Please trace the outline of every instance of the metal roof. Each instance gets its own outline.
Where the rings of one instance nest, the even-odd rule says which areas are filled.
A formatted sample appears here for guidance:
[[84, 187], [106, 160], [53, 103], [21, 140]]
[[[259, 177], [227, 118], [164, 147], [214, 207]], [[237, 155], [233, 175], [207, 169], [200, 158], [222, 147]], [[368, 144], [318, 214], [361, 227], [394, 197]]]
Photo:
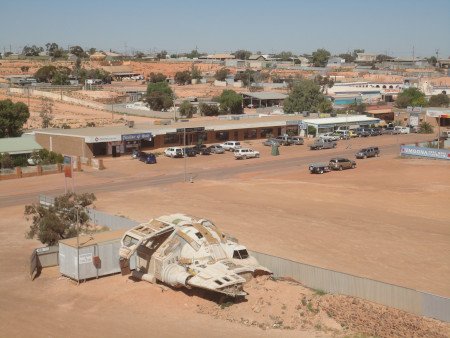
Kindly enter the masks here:
[[21, 137], [3, 138], [0, 139], [0, 153], [19, 154], [27, 154], [33, 152], [33, 150], [38, 150], [43, 149], [35, 140], [34, 135], [22, 135]]
[[256, 99], [263, 100], [283, 100], [288, 97], [288, 95], [280, 93], [274, 92], [244, 92], [243, 95], [251, 97]]

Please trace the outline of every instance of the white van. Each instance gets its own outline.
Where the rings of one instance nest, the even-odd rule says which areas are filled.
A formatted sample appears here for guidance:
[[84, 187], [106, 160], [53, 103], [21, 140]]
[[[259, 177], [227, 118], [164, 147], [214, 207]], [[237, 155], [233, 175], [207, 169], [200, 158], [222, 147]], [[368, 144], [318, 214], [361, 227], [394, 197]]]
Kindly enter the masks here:
[[399, 126], [395, 126], [394, 129], [395, 130], [396, 130], [401, 134], [409, 134], [410, 132], [410, 128], [408, 127]]

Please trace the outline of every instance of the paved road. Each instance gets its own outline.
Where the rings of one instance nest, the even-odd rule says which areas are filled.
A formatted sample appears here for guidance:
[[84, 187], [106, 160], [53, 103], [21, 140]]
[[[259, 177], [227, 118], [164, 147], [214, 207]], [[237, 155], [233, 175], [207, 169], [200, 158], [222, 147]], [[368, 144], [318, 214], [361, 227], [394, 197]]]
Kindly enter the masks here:
[[[243, 165], [224, 168], [222, 167], [195, 171], [191, 175], [195, 176], [195, 180], [200, 180], [205, 179], [210, 180], [227, 179], [239, 174], [253, 172], [264, 173], [279, 172], [289, 170], [298, 167], [302, 170], [306, 170], [306, 166], [311, 163], [318, 162], [323, 162], [325, 151], [318, 150], [309, 152], [307, 156], [302, 156], [291, 158], [277, 158], [276, 160], [263, 162], [255, 160], [249, 160]], [[178, 173], [146, 178], [140, 177], [125, 177], [113, 182], [108, 183], [100, 182], [96, 184], [77, 185], [77, 192], [94, 192], [92, 193], [123, 191], [141, 188], [167, 185], [184, 181], [184, 173]], [[21, 205], [37, 201], [36, 191], [9, 196], [0, 197], [0, 206], [4, 206]], [[353, 148], [336, 151], [332, 150], [327, 152], [326, 158], [334, 156], [342, 156], [352, 158], [357, 149]], [[395, 155], [398, 151], [398, 145], [394, 144], [384, 146], [380, 146], [382, 155]], [[38, 193], [52, 196], [56, 196], [64, 193], [64, 189], [49, 189], [45, 187]]]

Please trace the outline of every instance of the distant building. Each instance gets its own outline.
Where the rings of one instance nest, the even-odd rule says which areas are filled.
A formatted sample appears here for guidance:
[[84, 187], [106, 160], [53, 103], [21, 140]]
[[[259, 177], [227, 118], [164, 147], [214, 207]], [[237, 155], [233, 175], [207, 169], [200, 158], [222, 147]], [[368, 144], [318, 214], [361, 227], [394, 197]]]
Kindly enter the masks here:
[[235, 59], [235, 55], [231, 54], [223, 53], [220, 53], [216, 54], [211, 54], [206, 56], [206, 59], [211, 60], [218, 60], [223, 61], [233, 59]]
[[342, 66], [345, 62], [345, 59], [343, 59], [339, 57], [333, 57], [328, 60], [327, 67], [338, 67]]
[[357, 57], [355, 61], [357, 63], [371, 62], [375, 62], [376, 60], [376, 54], [362, 53], [357, 53]]

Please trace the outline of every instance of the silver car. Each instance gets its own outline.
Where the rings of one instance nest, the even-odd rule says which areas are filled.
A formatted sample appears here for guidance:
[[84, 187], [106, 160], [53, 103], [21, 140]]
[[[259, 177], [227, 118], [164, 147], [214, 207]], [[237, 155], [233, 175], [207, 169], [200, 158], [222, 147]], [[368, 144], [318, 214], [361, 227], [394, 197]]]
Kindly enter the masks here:
[[221, 154], [225, 153], [225, 149], [220, 145], [216, 144], [217, 145], [212, 145], [208, 147], [211, 153], [216, 154]]
[[290, 138], [292, 139], [290, 140], [292, 140], [294, 145], [303, 145], [304, 143], [304, 139], [302, 137], [294, 136]]

